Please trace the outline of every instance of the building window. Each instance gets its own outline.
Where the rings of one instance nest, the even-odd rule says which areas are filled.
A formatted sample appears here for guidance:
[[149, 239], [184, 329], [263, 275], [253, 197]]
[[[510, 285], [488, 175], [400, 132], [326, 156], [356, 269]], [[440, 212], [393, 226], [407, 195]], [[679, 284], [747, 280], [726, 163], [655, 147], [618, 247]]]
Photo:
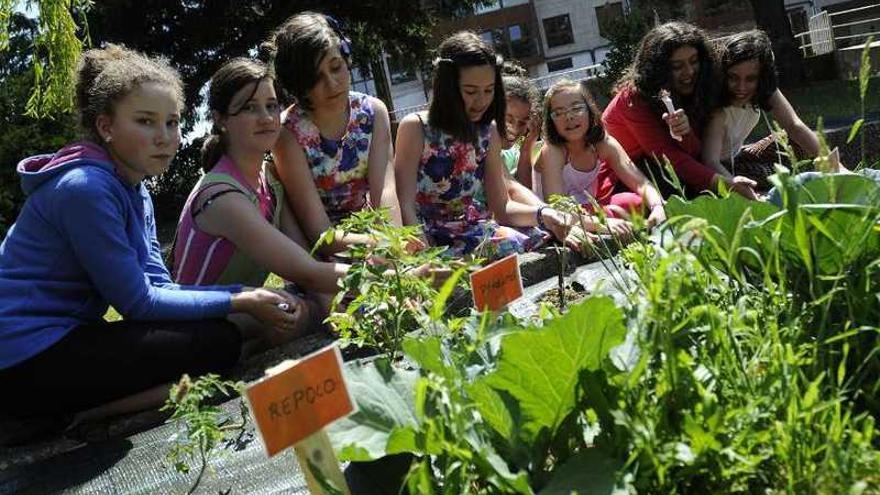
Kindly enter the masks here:
[[488, 4], [475, 7], [474, 13], [478, 15], [498, 10], [502, 7], [501, 2], [497, 0], [493, 2]]
[[[799, 34], [809, 31], [809, 25], [807, 13], [803, 8], [799, 9], [786, 11], [789, 18], [793, 35], [797, 36]], [[797, 44], [804, 44], [805, 42], [802, 36], [800, 39], [796, 39]]]
[[573, 59], [570, 57], [566, 57], [568, 58], [559, 59], [547, 62], [548, 72], [555, 72], [559, 71], [573, 68]]
[[520, 59], [537, 55], [536, 41], [530, 32], [528, 24], [516, 24], [507, 27], [507, 32], [510, 45], [510, 53], [512, 57]]
[[613, 22], [622, 18], [624, 14], [623, 5], [620, 1], [616, 3], [609, 3], [603, 6], [596, 7], [595, 9], [600, 36], [601, 36], [607, 39], [607, 35]]
[[399, 56], [390, 56], [388, 59], [388, 68], [390, 76], [391, 85], [397, 85], [417, 80], [416, 71]]
[[573, 43], [574, 41], [569, 15], [566, 14], [562, 15], [543, 19], [544, 29], [548, 47], [551, 48]]
[[495, 48], [495, 50], [506, 58], [515, 58], [520, 59], [535, 56], [538, 52], [536, 39], [531, 35], [531, 30], [527, 24], [514, 24], [506, 27], [493, 29], [481, 32], [480, 35], [481, 39]]

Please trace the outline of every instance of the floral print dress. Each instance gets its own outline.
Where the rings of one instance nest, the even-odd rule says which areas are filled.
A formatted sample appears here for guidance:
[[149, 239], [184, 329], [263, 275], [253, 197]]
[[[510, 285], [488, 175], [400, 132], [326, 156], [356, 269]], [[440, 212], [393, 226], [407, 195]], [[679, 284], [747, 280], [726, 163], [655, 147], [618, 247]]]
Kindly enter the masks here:
[[425, 113], [417, 114], [422, 125], [425, 138], [417, 178], [417, 210], [429, 241], [433, 244], [448, 246], [447, 255], [458, 256], [471, 253], [480, 248], [476, 254], [490, 258], [499, 258], [514, 253], [520, 253], [536, 248], [548, 238], [547, 233], [535, 227], [515, 228], [500, 225], [493, 220], [486, 204], [478, 198], [484, 198], [483, 181], [486, 159], [488, 153], [491, 124], [480, 125], [477, 145], [461, 141], [442, 131], [429, 127]]
[[333, 140], [323, 137], [317, 127], [302, 108], [295, 105], [289, 108], [283, 118], [283, 124], [293, 135], [304, 151], [319, 195], [332, 224], [365, 207], [369, 188], [368, 175], [369, 155], [374, 125], [374, 111], [367, 95], [351, 91], [349, 95], [349, 121], [345, 133], [341, 139]]

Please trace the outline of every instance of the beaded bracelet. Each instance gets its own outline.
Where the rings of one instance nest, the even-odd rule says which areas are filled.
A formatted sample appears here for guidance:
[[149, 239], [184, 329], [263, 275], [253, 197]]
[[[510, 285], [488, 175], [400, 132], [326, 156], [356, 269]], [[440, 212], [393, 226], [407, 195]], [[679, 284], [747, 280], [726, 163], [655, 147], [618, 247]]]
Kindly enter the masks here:
[[544, 221], [542, 216], [543, 210], [551, 207], [548, 205], [541, 205], [537, 210], [536, 216], [537, 218], [537, 224], [540, 229], [544, 230], [548, 230], [548, 229]]

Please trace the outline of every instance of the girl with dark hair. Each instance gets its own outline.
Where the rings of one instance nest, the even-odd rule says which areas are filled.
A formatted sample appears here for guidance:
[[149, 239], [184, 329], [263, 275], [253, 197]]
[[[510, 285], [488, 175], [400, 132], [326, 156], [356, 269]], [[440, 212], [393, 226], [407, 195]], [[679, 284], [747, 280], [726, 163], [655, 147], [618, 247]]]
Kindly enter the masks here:
[[[617, 93], [605, 110], [602, 119], [605, 129], [618, 140], [629, 156], [645, 174], [655, 179], [664, 197], [676, 192], [663, 178], [665, 172], [661, 164], [664, 158], [669, 160], [676, 174], [685, 185], [689, 194], [716, 189], [719, 182], [725, 182], [729, 188], [754, 198], [753, 181], [742, 177], [730, 177], [720, 174], [699, 161], [702, 146], [701, 135], [708, 118], [713, 85], [713, 54], [707, 37], [701, 29], [683, 22], [671, 22], [652, 28], [641, 41], [633, 62], [618, 84]], [[677, 111], [669, 114], [660, 99], [661, 91], [668, 92]]]
[[[590, 215], [584, 218], [587, 229], [625, 236], [632, 235], [632, 225], [626, 220], [633, 211], [642, 210], [643, 197], [649, 209], [648, 225], [652, 226], [665, 220], [662, 197], [645, 177], [634, 165], [618, 142], [604, 131], [594, 100], [585, 85], [567, 80], [563, 80], [553, 84], [545, 96], [544, 109], [545, 144], [536, 167], [535, 192], [547, 199], [553, 195], [570, 195], [590, 213], [596, 204], [603, 208], [609, 217], [604, 225], [597, 218]], [[618, 178], [633, 192], [612, 193]]]
[[[281, 87], [294, 101], [282, 116], [283, 129], [272, 153], [290, 205], [310, 244], [314, 243], [337, 222], [351, 213], [369, 206], [390, 208], [392, 222], [401, 223], [391, 162], [392, 157], [390, 121], [387, 109], [379, 99], [350, 90], [350, 67], [351, 45], [334, 19], [320, 14], [308, 12], [293, 16], [280, 26], [264, 46], [264, 51], [273, 56], [276, 75]], [[354, 243], [370, 242], [367, 236], [338, 232], [332, 245], [320, 248], [325, 255], [337, 252]]]
[[[220, 68], [211, 78], [208, 101], [214, 124], [212, 133], [203, 146], [203, 167], [206, 173], [194, 187], [181, 213], [174, 250], [174, 276], [177, 283], [204, 285], [237, 283], [252, 286], [262, 286], [271, 271], [304, 289], [316, 293], [335, 293], [337, 279], [347, 271], [347, 265], [320, 262], [309, 256], [304, 239], [285, 199], [284, 191], [272, 164], [263, 164], [263, 157], [276, 144], [280, 131], [280, 108], [274, 87], [274, 78], [263, 63], [246, 59], [234, 59]], [[311, 316], [301, 318], [302, 330], [314, 328], [319, 319], [317, 306], [298, 299], [295, 310]]]
[[[503, 80], [506, 97], [506, 110], [505, 115], [506, 123], [501, 154], [507, 192], [510, 199], [526, 205], [540, 206], [544, 203], [531, 191], [531, 176], [532, 158], [536, 138], [540, 132], [533, 126], [536, 120], [533, 109], [537, 104], [538, 97], [537, 90], [526, 77], [526, 70], [506, 60], [502, 66]], [[477, 198], [485, 204], [485, 194], [480, 194]]]
[[503, 81], [506, 97], [506, 121], [502, 159], [506, 169], [517, 181], [528, 189], [532, 188], [532, 172], [533, 154], [537, 152], [536, 144], [540, 134], [540, 114], [538, 110], [540, 103], [540, 96], [536, 87], [528, 78], [526, 70], [506, 61], [503, 67]]
[[721, 53], [722, 88], [719, 108], [714, 111], [706, 130], [702, 154], [703, 162], [714, 169], [716, 173], [729, 177], [735, 174], [744, 175], [758, 181], [758, 189], [765, 190], [771, 186], [766, 178], [775, 173], [776, 150], [775, 139], [772, 135], [757, 143], [743, 147], [745, 141], [760, 120], [761, 111], [769, 112], [791, 139], [797, 150], [801, 150], [811, 157], [818, 155], [820, 146], [817, 136], [802, 122], [788, 101], [778, 88], [775, 63], [769, 38], [763, 31], [754, 30], [738, 34], [728, 39]]
[[[459, 32], [441, 42], [435, 64], [432, 95], [428, 112], [411, 114], [404, 118], [398, 130], [395, 169], [404, 224], [423, 224], [429, 243], [448, 246], [450, 255], [468, 254], [488, 239], [492, 257], [529, 250], [543, 243], [546, 234], [534, 225], [550, 228], [559, 239], [564, 239], [571, 219], [547, 206], [526, 205], [509, 199], [500, 154], [502, 143], [496, 124], [505, 121], [505, 92], [501, 76], [501, 63], [493, 49], [473, 32]], [[487, 204], [478, 199], [484, 189]], [[498, 224], [526, 227], [518, 229]]]
[[[260, 289], [242, 290], [241, 285], [192, 287], [174, 284], [161, 258], [152, 201], [142, 179], [165, 172], [180, 143], [179, 124], [183, 90], [178, 74], [164, 62], [112, 44], [105, 49], [84, 52], [77, 73], [77, 104], [85, 140], [66, 146], [54, 154], [31, 157], [17, 165], [27, 197], [21, 213], [0, 246], [0, 387], [15, 400], [4, 401], [2, 411], [11, 415], [48, 415], [81, 412], [82, 419], [157, 406], [167, 398], [169, 384], [185, 373], [196, 375], [226, 371], [238, 361], [247, 332], [224, 318], [231, 313], [246, 313], [262, 323], [256, 336], [270, 338], [277, 330], [288, 332], [298, 328], [302, 314], [283, 311], [283, 305], [297, 306], [298, 300], [285, 292]], [[111, 304], [125, 320], [109, 323], [102, 319]]]

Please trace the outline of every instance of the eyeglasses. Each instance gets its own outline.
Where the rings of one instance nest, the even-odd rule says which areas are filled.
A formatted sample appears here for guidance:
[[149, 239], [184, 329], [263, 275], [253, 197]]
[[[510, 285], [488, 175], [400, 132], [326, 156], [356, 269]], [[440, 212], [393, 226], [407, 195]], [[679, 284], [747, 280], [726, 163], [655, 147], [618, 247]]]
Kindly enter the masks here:
[[582, 116], [586, 113], [588, 108], [586, 104], [576, 104], [566, 109], [557, 109], [550, 112], [551, 119], [558, 120], [564, 118], [567, 116], [576, 117]]

